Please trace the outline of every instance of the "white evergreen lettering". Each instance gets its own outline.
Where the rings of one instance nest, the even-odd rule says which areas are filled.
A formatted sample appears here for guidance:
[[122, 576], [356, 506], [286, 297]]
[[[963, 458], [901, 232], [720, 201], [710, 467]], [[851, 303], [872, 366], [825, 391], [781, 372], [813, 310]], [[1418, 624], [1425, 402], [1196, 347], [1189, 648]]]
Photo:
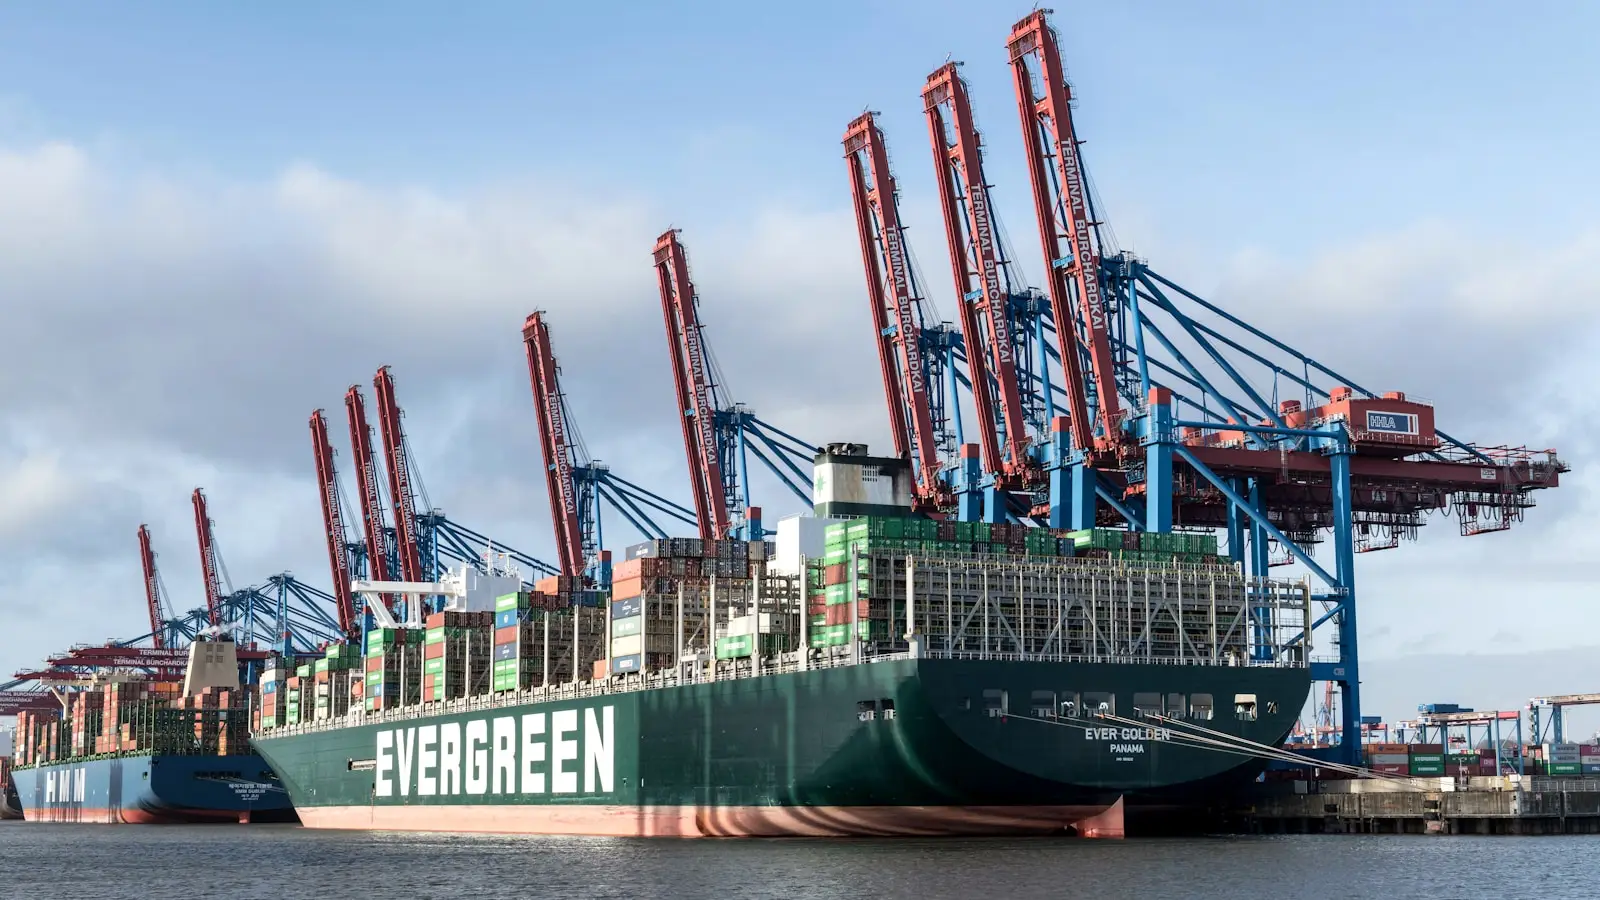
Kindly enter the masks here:
[[426, 725], [418, 728], [417, 763], [417, 792], [419, 796], [435, 796], [437, 785], [434, 769], [438, 761], [436, 747], [438, 736], [438, 725]]
[[482, 719], [468, 721], [465, 728], [466, 744], [466, 774], [465, 778], [466, 792], [473, 795], [480, 795], [485, 793], [488, 781], [487, 721]]
[[397, 730], [397, 739], [396, 744], [398, 764], [397, 782], [401, 796], [408, 796], [411, 790], [416, 732], [415, 728]]
[[553, 741], [552, 764], [552, 793], [571, 793], [578, 792], [578, 774], [575, 768], [570, 771], [565, 771], [562, 764], [567, 761], [577, 762], [578, 754], [578, 745], [576, 740], [565, 736], [578, 731], [578, 714], [576, 709], [555, 710], [551, 715]]
[[595, 793], [597, 780], [600, 792], [607, 793], [613, 791], [614, 777], [614, 706], [607, 705], [601, 710], [598, 720], [594, 709], [586, 709], [585, 714], [584, 759], [584, 793]]
[[461, 726], [459, 722], [447, 722], [439, 726], [440, 757], [439, 792], [442, 797], [461, 794]]
[[490, 787], [491, 793], [504, 794], [514, 792], [516, 783], [516, 723], [512, 717], [498, 717], [493, 720], [492, 730], [493, 736], [493, 774]]
[[393, 752], [394, 734], [392, 730], [380, 730], [376, 736], [375, 765], [375, 795], [381, 797], [393, 796], [394, 784], [391, 776], [394, 766]]
[[541, 738], [546, 733], [546, 715], [542, 713], [531, 713], [521, 716], [521, 772], [520, 789], [523, 794], [542, 794], [546, 792], [546, 781], [545, 772], [535, 770], [545, 762], [546, 744]]

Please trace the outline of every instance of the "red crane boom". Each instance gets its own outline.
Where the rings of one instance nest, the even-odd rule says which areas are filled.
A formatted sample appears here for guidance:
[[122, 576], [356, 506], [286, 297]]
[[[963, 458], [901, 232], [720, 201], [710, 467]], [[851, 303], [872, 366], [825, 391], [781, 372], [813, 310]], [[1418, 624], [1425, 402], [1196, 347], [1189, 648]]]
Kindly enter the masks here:
[[147, 525], [141, 524], [138, 529], [138, 536], [149, 618], [151, 627], [153, 648], [160, 649], [165, 648], [164, 621], [160, 593], [160, 587], [153, 548]]
[[391, 496], [393, 500], [396, 540], [402, 580], [410, 582], [424, 581], [417, 535], [416, 503], [411, 484], [411, 474], [401, 421], [401, 409], [396, 401], [393, 381], [387, 365], [378, 370], [374, 380], [375, 398], [378, 405], [379, 426], [383, 442]]
[[[1085, 342], [1091, 365], [1103, 449], [1116, 443], [1121, 410], [1107, 321], [1108, 316], [1100, 281], [1100, 255], [1089, 218], [1087, 189], [1071, 115], [1071, 93], [1064, 74], [1054, 30], [1049, 26], [1045, 11], [1037, 10], [1015, 25], [1008, 41], [1036, 211], [1049, 280], [1049, 293], [1061, 352], [1074, 445], [1087, 453], [1096, 450], [1095, 423], [1090, 420], [1079, 349]], [[1082, 318], [1082, 337], [1073, 323]], [[1078, 309], [1071, 307], [1075, 295]]]
[[196, 488], [192, 495], [198, 541], [206, 598], [209, 624], [215, 626], [220, 623], [221, 601], [220, 568], [214, 543], [211, 520], [208, 515], [206, 501], [202, 489]]
[[870, 111], [850, 122], [842, 139], [850, 171], [853, 200], [895, 451], [897, 455], [917, 464], [917, 497], [937, 504], [944, 490], [939, 475], [943, 463], [939, 455], [927, 371], [922, 354], [921, 329], [908, 268], [904, 231], [899, 217], [896, 182], [890, 169], [884, 139]]
[[690, 276], [685, 252], [676, 230], [670, 230], [659, 237], [653, 251], [673, 373], [700, 535], [703, 540], [724, 538], [731, 531], [731, 521], [718, 447], [714, 404], [702, 330], [696, 311], [698, 299]]
[[523, 335], [539, 429], [541, 450], [545, 464], [547, 487], [562, 574], [571, 577], [581, 576], [585, 565], [577, 492], [573, 479], [576, 452], [570, 443], [559, 379], [559, 369], [552, 350], [547, 326], [542, 311], [535, 311], [524, 320]]
[[[374, 581], [390, 581], [388, 544], [384, 539], [383, 506], [383, 485], [378, 479], [378, 465], [372, 454], [372, 426], [367, 424], [367, 405], [361, 394], [361, 386], [353, 383], [344, 394], [345, 412], [350, 421], [350, 453], [356, 466], [356, 477], [361, 483], [361, 521], [367, 538], [367, 575]], [[394, 596], [385, 594], [383, 601], [389, 610], [394, 610]]]
[[315, 459], [330, 565], [334, 586], [333, 591], [337, 604], [340, 629], [348, 638], [357, 639], [361, 633], [352, 587], [352, 577], [343, 510], [337, 480], [332, 448], [323, 411], [319, 408], [311, 415], [309, 423]]
[[[1027, 470], [1029, 441], [1014, 357], [1014, 347], [1000, 271], [998, 241], [982, 166], [981, 140], [974, 124], [966, 88], [953, 63], [948, 63], [929, 75], [922, 92], [934, 155], [939, 189], [976, 410], [982, 423], [981, 447], [986, 470], [993, 474], [1021, 474]], [[991, 376], [999, 394], [999, 410], [991, 393]], [[996, 426], [1003, 428], [1005, 441], [1003, 457]], [[988, 329], [980, 324], [979, 313]]]

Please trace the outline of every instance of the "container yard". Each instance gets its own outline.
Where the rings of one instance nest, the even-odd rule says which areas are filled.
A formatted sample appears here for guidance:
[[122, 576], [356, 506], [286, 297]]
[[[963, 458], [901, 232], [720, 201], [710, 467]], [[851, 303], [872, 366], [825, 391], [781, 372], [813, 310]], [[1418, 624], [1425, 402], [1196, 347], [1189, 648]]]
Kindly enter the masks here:
[[[1115, 838], [1193, 811], [1251, 830], [1519, 833], [1590, 830], [1600, 813], [1600, 748], [1562, 740], [1560, 710], [1588, 694], [1535, 701], [1528, 745], [1515, 716], [1431, 704], [1394, 739], [1362, 710], [1356, 557], [1409, 544], [1435, 513], [1453, 517], [1464, 540], [1515, 528], [1570, 468], [1555, 451], [1454, 437], [1451, 411], [1386, 385], [1369, 387], [1182, 286], [1174, 275], [1116, 244], [1087, 180], [1070, 88], [1048, 10], [1035, 10], [994, 40], [992, 60], [905, 73], [905, 103], [925, 116], [958, 318], [939, 322], [911, 252], [881, 116], [869, 110], [844, 124], [838, 192], [854, 210], [864, 278], [861, 326], [877, 346], [891, 447], [873, 456], [861, 442], [804, 439], [732, 396], [710, 350], [723, 285], [694, 283], [684, 230], [667, 229], [650, 246], [675, 405], [660, 412], [681, 426], [688, 503], [628, 480], [587, 453], [562, 386], [547, 310], [521, 323], [548, 504], [556, 554], [550, 562], [492, 540], [430, 505], [405, 428], [393, 369], [380, 365], [372, 380], [376, 429], [360, 383], [343, 389], [356, 505], [346, 504], [326, 412], [316, 408], [307, 421], [332, 587], [325, 592], [282, 572], [237, 591], [228, 583], [206, 494], [192, 493], [205, 606], [176, 615], [160, 581], [148, 528], [138, 528], [148, 634], [66, 653], [0, 687], [0, 710], [18, 712], [17, 793], [30, 820], [167, 821], [296, 812], [308, 827], [669, 837], [1061, 834]], [[1029, 176], [1021, 187], [991, 180], [966, 75], [1011, 76]], [[1036, 215], [1038, 284], [1023, 279], [991, 192], [1021, 189]], [[156, 762], [233, 793], [150, 800], [122, 779]], [[209, 653], [226, 643], [231, 685], [176, 683], [172, 653]], [[600, 523], [607, 514], [638, 533], [615, 562]], [[1318, 741], [1303, 742], [1302, 710], [1320, 693]], [[769, 522], [762, 507], [803, 510]]]

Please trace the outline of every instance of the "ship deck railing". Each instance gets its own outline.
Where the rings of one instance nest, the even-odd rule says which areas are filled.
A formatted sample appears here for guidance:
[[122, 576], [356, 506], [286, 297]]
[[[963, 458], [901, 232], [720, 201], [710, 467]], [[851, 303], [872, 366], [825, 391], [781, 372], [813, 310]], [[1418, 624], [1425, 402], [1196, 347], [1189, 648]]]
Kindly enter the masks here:
[[1305, 661], [1283, 658], [1257, 660], [1228, 657], [1215, 660], [1202, 657], [1148, 657], [1141, 655], [1084, 655], [981, 651], [922, 650], [914, 656], [909, 650], [855, 654], [848, 652], [802, 661], [797, 653], [783, 653], [777, 661], [756, 667], [745, 666], [713, 677], [698, 666], [688, 675], [670, 670], [593, 681], [573, 682], [409, 705], [370, 713], [354, 708], [345, 715], [271, 728], [263, 736], [282, 737], [364, 725], [378, 725], [450, 714], [467, 713], [540, 703], [593, 698], [666, 688], [861, 665], [902, 661], [912, 659], [1149, 665], [1153, 664], [1218, 667], [1306, 669]]

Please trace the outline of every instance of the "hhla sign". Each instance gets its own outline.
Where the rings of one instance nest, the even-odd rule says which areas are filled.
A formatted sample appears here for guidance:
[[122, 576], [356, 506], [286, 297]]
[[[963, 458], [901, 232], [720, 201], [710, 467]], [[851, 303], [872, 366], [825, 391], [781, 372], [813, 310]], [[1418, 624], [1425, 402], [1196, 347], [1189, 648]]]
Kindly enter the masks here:
[[376, 736], [375, 792], [378, 797], [576, 794], [610, 793], [614, 786], [615, 716], [613, 705], [580, 711], [572, 709], [455, 721], [379, 731]]

